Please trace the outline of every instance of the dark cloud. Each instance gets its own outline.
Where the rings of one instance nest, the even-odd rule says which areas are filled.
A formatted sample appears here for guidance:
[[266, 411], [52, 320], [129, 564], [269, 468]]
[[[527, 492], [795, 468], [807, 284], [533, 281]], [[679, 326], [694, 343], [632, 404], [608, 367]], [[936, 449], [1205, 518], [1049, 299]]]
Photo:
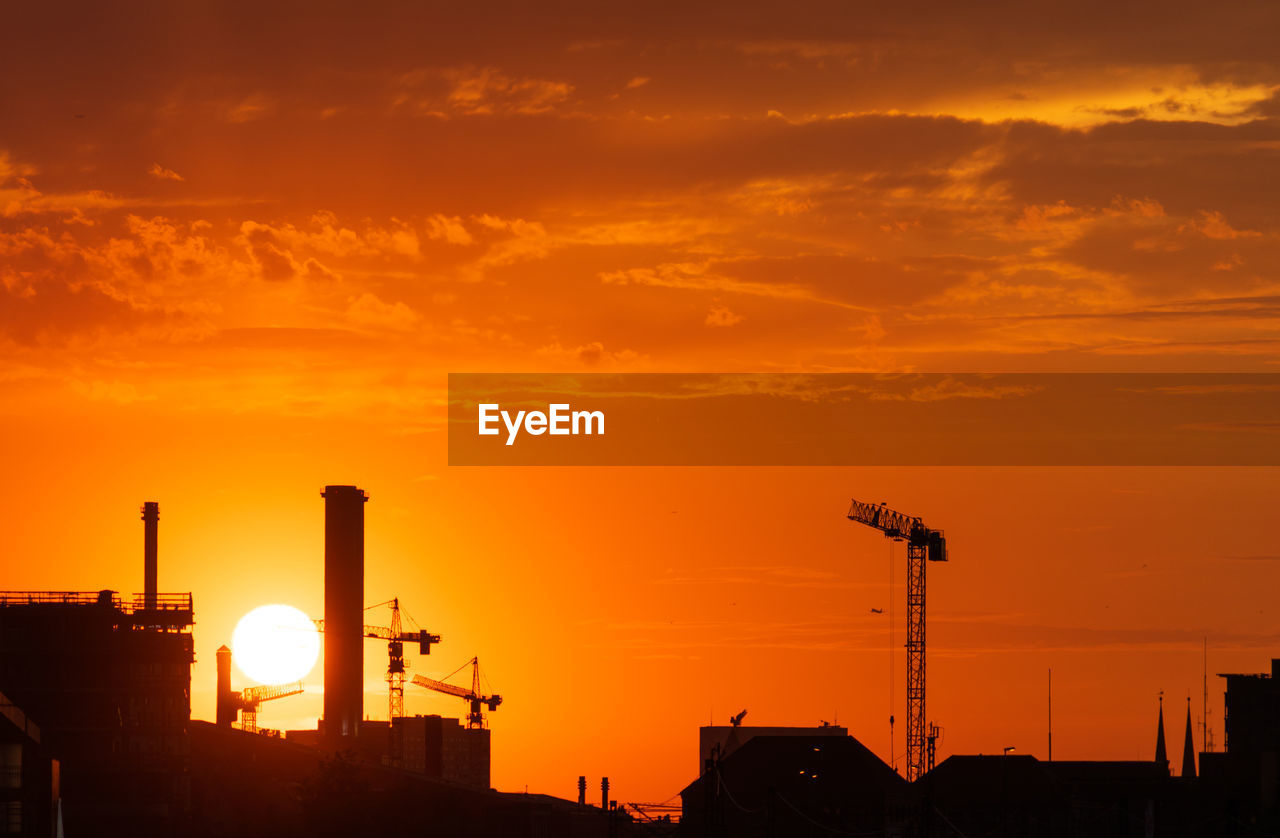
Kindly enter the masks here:
[[152, 315], [138, 310], [127, 302], [116, 298], [91, 285], [75, 285], [63, 282], [49, 281], [36, 283], [19, 292], [0, 288], [0, 334], [17, 343], [26, 345], [59, 344], [77, 336], [132, 330], [153, 319]]

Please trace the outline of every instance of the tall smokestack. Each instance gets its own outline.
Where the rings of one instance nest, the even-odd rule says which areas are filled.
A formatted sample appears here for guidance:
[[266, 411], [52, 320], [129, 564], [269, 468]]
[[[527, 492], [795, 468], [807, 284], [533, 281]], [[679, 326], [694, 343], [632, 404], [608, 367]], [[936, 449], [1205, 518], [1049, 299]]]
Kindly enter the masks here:
[[232, 652], [225, 644], [217, 648], [216, 655], [217, 685], [216, 690], [216, 722], [218, 726], [230, 727], [237, 719], [237, 712], [231, 686], [231, 674]]
[[142, 519], [144, 523], [144, 609], [155, 610], [157, 603], [158, 579], [158, 502], [148, 501], [142, 505]]
[[328, 485], [322, 494], [325, 499], [325, 611], [324, 704], [323, 713], [326, 736], [333, 742], [349, 741], [357, 737], [363, 713], [363, 636], [364, 504], [368, 499], [364, 491], [349, 485]]

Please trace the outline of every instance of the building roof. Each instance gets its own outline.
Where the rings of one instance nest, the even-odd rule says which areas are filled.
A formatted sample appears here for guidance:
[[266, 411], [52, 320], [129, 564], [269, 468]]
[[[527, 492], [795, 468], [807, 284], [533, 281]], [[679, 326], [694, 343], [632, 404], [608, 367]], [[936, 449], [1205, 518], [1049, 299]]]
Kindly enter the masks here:
[[931, 797], [943, 803], [957, 799], [970, 802], [985, 799], [1009, 798], [1023, 800], [1049, 800], [1061, 797], [1063, 790], [1056, 776], [1047, 769], [1045, 765], [1033, 756], [1020, 754], [999, 755], [958, 755], [949, 757], [917, 781]]
[[[909, 786], [904, 779], [852, 736], [811, 735], [754, 737], [718, 763], [717, 769], [720, 779], [730, 794], [747, 798], [773, 790], [793, 797], [828, 796], [846, 798], [868, 797], [883, 798], [888, 795], [905, 794]], [[706, 774], [689, 785], [681, 794], [688, 795], [704, 781]]]
[[1047, 764], [1048, 769], [1061, 780], [1073, 783], [1113, 783], [1152, 782], [1168, 779], [1169, 775], [1163, 766], [1153, 761], [1055, 761]]

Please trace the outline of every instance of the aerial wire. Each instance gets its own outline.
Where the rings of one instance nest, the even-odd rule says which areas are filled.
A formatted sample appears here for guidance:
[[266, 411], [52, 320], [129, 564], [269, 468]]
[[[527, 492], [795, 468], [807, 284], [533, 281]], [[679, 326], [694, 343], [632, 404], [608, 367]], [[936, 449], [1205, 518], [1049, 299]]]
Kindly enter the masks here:
[[894, 642], [895, 615], [894, 606], [895, 597], [894, 590], [894, 540], [887, 540], [888, 548], [889, 581], [888, 602], [889, 622], [888, 645], [889, 669], [889, 724], [890, 742], [889, 753], [892, 766], [897, 770], [897, 757], [895, 753], [894, 726], [895, 693]]

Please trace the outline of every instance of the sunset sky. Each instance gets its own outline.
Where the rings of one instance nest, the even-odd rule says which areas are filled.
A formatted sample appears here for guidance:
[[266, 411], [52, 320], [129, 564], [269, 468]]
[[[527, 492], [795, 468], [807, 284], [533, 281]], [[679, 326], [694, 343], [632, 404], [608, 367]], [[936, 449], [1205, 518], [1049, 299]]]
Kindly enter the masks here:
[[[880, 535], [843, 519], [849, 498], [887, 502], [947, 532], [953, 561], [929, 567], [929, 717], [945, 729], [941, 753], [1045, 752], [1045, 680], [1053, 667], [1055, 758], [1152, 758], [1159, 690], [1177, 742], [1188, 692], [1200, 717], [1202, 637], [1209, 640], [1210, 724], [1221, 744], [1221, 671], [1264, 671], [1280, 651], [1280, 539], [1273, 524], [1280, 469], [448, 468], [444, 388], [447, 372], [1280, 371], [1280, 270], [1280, 7], [1273, 3], [907, 3], [444, 4], [203, 3], [9, 7], [0, 64], [0, 431], [5, 589], [141, 589], [141, 501], [160, 501], [160, 589], [195, 593], [194, 717], [213, 718], [213, 651], [251, 607], [281, 601], [322, 617], [322, 486], [350, 482], [367, 490], [367, 601], [395, 597], [444, 642], [410, 671], [439, 678], [476, 654], [505, 703], [492, 717], [495, 786], [574, 796], [577, 775], [610, 775], [619, 801], [662, 801], [694, 778], [697, 726], [748, 708], [747, 724], [812, 724], [834, 718], [887, 759], [889, 548]], [[263, 726], [311, 726], [321, 707], [319, 668], [304, 695], [263, 706]], [[367, 646], [368, 714], [387, 717], [381, 645]], [[462, 702], [408, 688], [408, 712], [461, 715]], [[894, 553], [896, 640], [902, 640], [904, 548]], [[901, 754], [906, 662], [899, 652], [894, 687]]]

